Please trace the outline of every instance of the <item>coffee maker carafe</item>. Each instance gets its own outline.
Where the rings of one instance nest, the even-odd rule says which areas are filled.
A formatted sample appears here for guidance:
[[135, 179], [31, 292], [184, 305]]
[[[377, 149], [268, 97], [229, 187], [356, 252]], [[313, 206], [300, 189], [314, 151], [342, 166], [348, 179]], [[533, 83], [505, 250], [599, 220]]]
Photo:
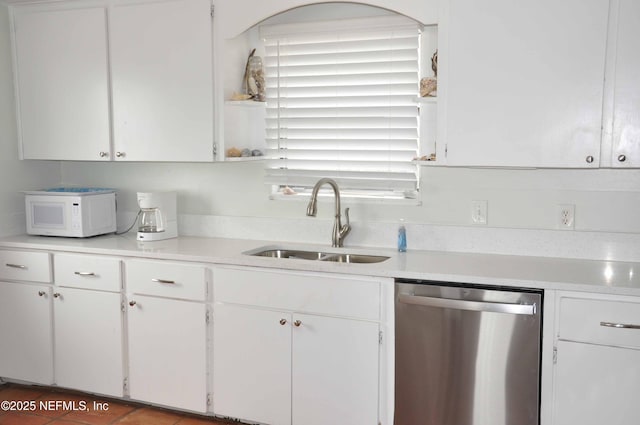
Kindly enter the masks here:
[[138, 192], [137, 197], [140, 209], [140, 213], [137, 236], [137, 240], [142, 241], [154, 241], [167, 239], [177, 237], [177, 223], [176, 192]]

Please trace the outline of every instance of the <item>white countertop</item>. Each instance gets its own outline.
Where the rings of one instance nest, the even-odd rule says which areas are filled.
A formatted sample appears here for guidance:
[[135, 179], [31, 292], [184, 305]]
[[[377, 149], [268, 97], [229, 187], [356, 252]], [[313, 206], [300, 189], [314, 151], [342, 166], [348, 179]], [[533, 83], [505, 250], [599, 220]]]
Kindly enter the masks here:
[[[109, 235], [83, 239], [31, 236], [24, 235], [0, 239], [0, 248], [28, 249], [122, 256], [200, 262], [227, 265], [253, 266], [295, 270], [339, 273], [383, 277], [540, 288], [640, 296], [640, 263], [505, 255], [411, 250], [403, 254], [389, 249], [351, 247], [345, 248], [334, 248], [324, 245], [311, 245], [254, 240], [188, 237], [152, 242], [137, 242], [134, 234], [121, 236]], [[389, 260], [380, 263], [366, 264], [349, 264], [299, 259], [282, 259], [250, 256], [242, 253], [264, 246], [337, 252], [361, 253], [390, 256]]]

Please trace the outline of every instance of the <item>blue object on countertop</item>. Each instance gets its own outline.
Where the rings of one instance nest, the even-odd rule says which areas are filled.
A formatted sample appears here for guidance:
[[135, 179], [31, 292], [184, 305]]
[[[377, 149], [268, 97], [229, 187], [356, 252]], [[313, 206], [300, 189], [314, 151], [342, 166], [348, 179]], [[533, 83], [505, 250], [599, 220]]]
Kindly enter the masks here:
[[398, 234], [397, 247], [399, 252], [406, 252], [407, 248], [406, 227], [405, 229], [404, 221], [403, 223], [402, 219], [400, 225], [398, 229]]

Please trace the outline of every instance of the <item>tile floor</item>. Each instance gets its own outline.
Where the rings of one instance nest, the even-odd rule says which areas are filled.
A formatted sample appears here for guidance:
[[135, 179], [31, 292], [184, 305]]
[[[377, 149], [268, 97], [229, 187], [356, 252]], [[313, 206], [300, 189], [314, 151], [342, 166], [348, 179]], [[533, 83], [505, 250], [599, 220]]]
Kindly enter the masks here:
[[[14, 384], [0, 385], [0, 402], [12, 401], [27, 402], [27, 411], [10, 411], [6, 409], [5, 402], [0, 410], [0, 425], [148, 425], [228, 425], [235, 422], [155, 408], [141, 404], [53, 388], [36, 386], [26, 386]], [[31, 406], [30, 401], [35, 402], [35, 410], [31, 410]], [[94, 402], [99, 403], [108, 408], [101, 409]], [[17, 407], [17, 403], [13, 403], [13, 408]], [[75, 409], [71, 408], [75, 401]]]

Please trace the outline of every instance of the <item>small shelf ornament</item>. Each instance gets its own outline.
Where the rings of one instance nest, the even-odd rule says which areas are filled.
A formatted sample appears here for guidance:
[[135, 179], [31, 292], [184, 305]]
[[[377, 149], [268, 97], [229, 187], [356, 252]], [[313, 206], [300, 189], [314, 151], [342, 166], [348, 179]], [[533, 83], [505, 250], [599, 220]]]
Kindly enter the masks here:
[[247, 61], [245, 68], [244, 83], [245, 92], [253, 101], [264, 102], [266, 99], [265, 90], [266, 86], [265, 82], [265, 78], [262, 60], [260, 56], [255, 55], [256, 49], [254, 48], [249, 55]]
[[438, 53], [437, 49], [431, 58], [431, 66], [434, 73], [434, 77], [425, 77], [420, 80], [420, 97], [437, 97], [437, 71]]

